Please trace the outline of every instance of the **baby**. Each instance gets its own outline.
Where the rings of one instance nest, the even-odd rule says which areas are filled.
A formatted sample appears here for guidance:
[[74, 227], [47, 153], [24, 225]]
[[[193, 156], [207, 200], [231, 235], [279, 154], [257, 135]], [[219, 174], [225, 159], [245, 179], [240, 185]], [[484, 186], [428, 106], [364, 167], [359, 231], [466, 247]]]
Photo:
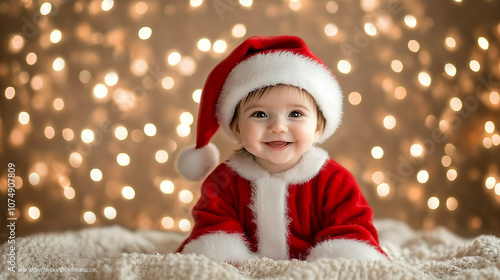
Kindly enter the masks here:
[[[379, 244], [377, 233], [372, 223], [373, 214], [353, 176], [344, 168], [329, 157], [327, 151], [315, 146], [330, 137], [339, 125], [342, 114], [342, 92], [334, 76], [321, 60], [314, 55], [300, 38], [292, 36], [254, 36], [246, 40], [212, 70], [205, 83], [199, 109], [196, 147], [183, 151], [178, 160], [178, 170], [189, 180], [199, 180], [206, 178], [202, 185], [201, 196], [193, 210], [194, 226], [190, 235], [179, 248], [178, 252], [201, 254], [215, 261], [224, 261], [237, 265], [253, 257], [265, 257], [277, 260], [295, 259], [311, 261], [321, 258], [344, 258], [389, 261]], [[219, 152], [209, 141], [220, 126], [242, 146], [227, 161], [219, 165]]]

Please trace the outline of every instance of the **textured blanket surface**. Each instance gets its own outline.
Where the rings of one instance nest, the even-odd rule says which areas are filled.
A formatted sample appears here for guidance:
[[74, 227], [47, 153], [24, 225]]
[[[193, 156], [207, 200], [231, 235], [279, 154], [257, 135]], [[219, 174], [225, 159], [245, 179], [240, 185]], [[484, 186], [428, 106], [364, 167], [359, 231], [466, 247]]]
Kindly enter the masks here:
[[494, 236], [482, 235], [472, 239], [463, 239], [442, 228], [429, 231], [414, 231], [403, 223], [391, 220], [378, 220], [375, 224], [379, 232], [380, 241], [382, 246], [392, 260], [391, 264], [375, 261], [360, 261], [344, 259], [322, 259], [314, 262], [290, 261], [275, 261], [265, 258], [253, 258], [237, 268], [229, 264], [214, 262], [202, 256], [177, 254], [173, 253], [185, 236], [172, 233], [156, 231], [131, 231], [118, 226], [85, 229], [71, 232], [38, 234], [23, 238], [16, 239], [16, 272], [9, 271], [9, 245], [5, 243], [1, 245], [0, 279], [194, 279], [198, 280], [211, 279], [453, 279], [500, 279], [500, 238]]

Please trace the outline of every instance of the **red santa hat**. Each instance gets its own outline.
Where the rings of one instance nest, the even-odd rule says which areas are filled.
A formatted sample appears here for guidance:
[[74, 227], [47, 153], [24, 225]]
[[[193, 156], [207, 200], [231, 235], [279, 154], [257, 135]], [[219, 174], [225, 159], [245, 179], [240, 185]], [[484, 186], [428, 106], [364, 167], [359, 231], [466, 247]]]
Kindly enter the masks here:
[[197, 181], [205, 178], [219, 163], [219, 152], [215, 145], [209, 142], [220, 126], [230, 137], [234, 138], [230, 125], [236, 106], [252, 91], [268, 86], [282, 84], [294, 86], [306, 90], [313, 97], [326, 121], [324, 130], [318, 142], [323, 142], [333, 134], [340, 123], [342, 115], [342, 92], [336, 78], [323, 62], [311, 52], [303, 40], [295, 36], [254, 36], [247, 39], [232, 52], [211, 71], [203, 88], [198, 115], [196, 146], [181, 152], [177, 161], [177, 167], [183, 177], [190, 180]]

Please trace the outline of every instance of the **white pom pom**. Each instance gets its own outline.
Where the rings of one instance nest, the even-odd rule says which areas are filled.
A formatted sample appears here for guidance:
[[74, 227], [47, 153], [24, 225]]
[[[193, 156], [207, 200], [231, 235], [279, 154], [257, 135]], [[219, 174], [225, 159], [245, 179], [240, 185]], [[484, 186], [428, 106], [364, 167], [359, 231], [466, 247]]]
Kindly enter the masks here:
[[181, 175], [185, 178], [192, 181], [198, 181], [204, 179], [219, 163], [219, 151], [215, 145], [210, 143], [204, 147], [197, 149], [193, 146], [181, 152], [177, 160], [177, 168]]

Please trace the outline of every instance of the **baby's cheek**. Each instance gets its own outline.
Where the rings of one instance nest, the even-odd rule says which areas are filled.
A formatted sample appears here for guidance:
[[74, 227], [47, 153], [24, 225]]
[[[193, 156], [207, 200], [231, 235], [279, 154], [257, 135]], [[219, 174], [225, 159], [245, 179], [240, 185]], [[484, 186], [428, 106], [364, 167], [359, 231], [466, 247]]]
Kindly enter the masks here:
[[314, 137], [316, 130], [315, 126], [312, 123], [311, 125], [303, 126], [297, 131], [296, 137], [301, 140], [305, 141], [309, 141], [309, 139], [314, 138]]

